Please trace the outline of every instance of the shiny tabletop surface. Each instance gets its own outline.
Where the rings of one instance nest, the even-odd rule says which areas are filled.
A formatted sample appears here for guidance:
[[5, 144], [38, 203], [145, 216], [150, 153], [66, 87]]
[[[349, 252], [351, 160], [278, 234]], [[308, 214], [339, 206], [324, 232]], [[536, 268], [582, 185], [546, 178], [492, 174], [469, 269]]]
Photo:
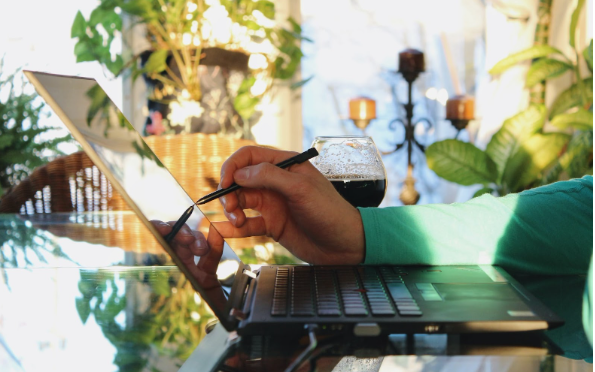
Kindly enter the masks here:
[[[65, 370], [120, 371], [197, 371], [213, 370], [232, 371], [273, 371], [286, 369], [308, 345], [306, 337], [264, 337], [238, 338], [216, 325], [216, 318], [203, 300], [195, 292], [132, 213], [126, 212], [71, 213], [30, 216], [0, 215], [1, 268], [0, 291], [0, 371], [61, 371]], [[327, 338], [318, 340], [318, 347], [298, 370], [341, 371], [591, 371], [593, 366], [584, 360], [592, 357], [592, 351], [582, 330], [581, 313], [585, 277], [549, 277], [515, 276], [528, 289], [566, 321], [563, 327], [545, 332], [502, 335], [395, 335], [379, 338]], [[299, 263], [284, 248], [265, 240], [229, 242], [244, 262], [252, 264]]]

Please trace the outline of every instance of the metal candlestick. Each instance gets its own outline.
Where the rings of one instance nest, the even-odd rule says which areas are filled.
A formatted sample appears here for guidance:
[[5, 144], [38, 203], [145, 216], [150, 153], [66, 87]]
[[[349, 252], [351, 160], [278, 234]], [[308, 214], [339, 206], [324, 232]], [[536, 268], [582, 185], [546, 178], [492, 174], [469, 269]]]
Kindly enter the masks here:
[[[426, 130], [430, 129], [432, 125], [428, 118], [420, 118], [417, 122], [413, 122], [413, 111], [414, 105], [412, 101], [412, 85], [419, 75], [418, 71], [399, 71], [408, 83], [408, 101], [403, 105], [406, 111], [406, 115], [405, 119], [397, 118], [393, 120], [389, 123], [389, 129], [393, 131], [396, 130], [396, 123], [401, 123], [405, 129], [405, 137], [402, 143], [397, 144], [394, 150], [386, 152], [382, 152], [383, 155], [389, 155], [399, 150], [407, 145], [408, 165], [408, 169], [407, 176], [404, 183], [404, 187], [399, 199], [406, 205], [416, 204], [419, 199], [419, 194], [414, 187], [415, 180], [412, 174], [413, 169], [412, 158], [412, 154], [413, 146], [417, 146], [421, 151], [425, 153], [425, 147], [416, 140], [414, 130], [417, 125], [424, 123], [426, 126]], [[393, 88], [393, 94], [396, 102], [396, 94]]]

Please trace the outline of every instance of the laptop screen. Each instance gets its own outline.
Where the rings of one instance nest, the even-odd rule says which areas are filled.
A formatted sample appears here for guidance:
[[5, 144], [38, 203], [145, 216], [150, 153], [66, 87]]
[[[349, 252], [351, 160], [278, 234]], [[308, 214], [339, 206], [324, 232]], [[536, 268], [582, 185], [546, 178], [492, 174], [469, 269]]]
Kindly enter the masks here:
[[[206, 237], [210, 247], [209, 253], [199, 258], [179, 255], [173, 243], [171, 248], [159, 237], [157, 232], [148, 221], [154, 220], [165, 221], [176, 221], [193, 202], [188, 195], [143, 140], [141, 136], [131, 125], [94, 79], [54, 75], [36, 72], [26, 71], [26, 75], [40, 94], [61, 119], [89, 156], [145, 224], [184, 273], [218, 317], [223, 321], [224, 311], [227, 307], [233, 276], [242, 262], [200, 210], [196, 206], [186, 224], [194, 231], [201, 231]], [[193, 263], [183, 264], [185, 259]]]

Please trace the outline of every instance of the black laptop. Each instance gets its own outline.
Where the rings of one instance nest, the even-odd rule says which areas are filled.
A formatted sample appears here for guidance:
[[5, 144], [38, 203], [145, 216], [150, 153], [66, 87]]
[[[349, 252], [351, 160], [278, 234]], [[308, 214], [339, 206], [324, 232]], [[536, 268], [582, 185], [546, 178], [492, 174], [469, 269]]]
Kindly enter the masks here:
[[92, 160], [126, 201], [211, 308], [225, 329], [243, 334], [275, 334], [305, 332], [305, 325], [316, 325], [319, 332], [328, 333], [344, 332], [360, 336], [374, 336], [386, 333], [448, 333], [525, 331], [545, 329], [561, 325], [563, 321], [534, 297], [501, 268], [493, 266], [346, 266], [272, 265], [252, 267], [242, 262], [217, 231], [217, 222], [211, 224], [197, 206], [187, 223], [193, 229], [202, 229], [212, 247], [208, 255], [195, 260], [195, 265], [187, 267], [154, 228], [150, 220], [173, 221], [194, 203], [105, 93], [94, 79], [25, 71], [26, 75], [40, 94], [59, 117]]

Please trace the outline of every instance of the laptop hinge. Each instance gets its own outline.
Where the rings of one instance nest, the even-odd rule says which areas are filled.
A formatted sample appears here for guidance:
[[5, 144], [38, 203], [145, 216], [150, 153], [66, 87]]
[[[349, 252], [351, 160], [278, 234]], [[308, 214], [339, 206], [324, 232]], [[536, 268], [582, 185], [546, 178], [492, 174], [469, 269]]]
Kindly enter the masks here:
[[248, 269], [244, 269], [243, 274], [247, 276], [252, 279], [256, 279], [257, 275], [256, 273]]
[[250, 287], [252, 280], [256, 279], [259, 271], [252, 271], [249, 265], [245, 265], [242, 270], [243, 278], [240, 282], [240, 287], [236, 290], [242, 290], [241, 300], [240, 300], [233, 304], [229, 312], [229, 317], [238, 321], [242, 321], [247, 318], [247, 314], [243, 311], [244, 305], [248, 296], [248, 291]]

